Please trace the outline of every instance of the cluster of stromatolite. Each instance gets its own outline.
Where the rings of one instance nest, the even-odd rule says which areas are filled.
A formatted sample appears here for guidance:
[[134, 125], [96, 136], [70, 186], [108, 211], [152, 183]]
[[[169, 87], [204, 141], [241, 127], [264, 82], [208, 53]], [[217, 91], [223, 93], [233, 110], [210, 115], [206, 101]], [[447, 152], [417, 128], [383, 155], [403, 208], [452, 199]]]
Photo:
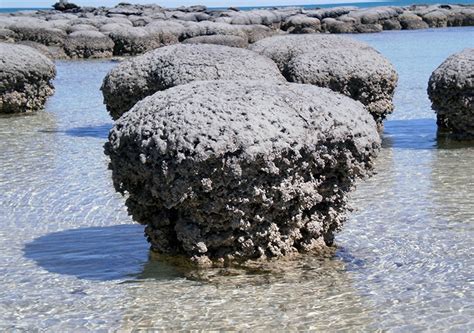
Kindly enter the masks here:
[[291, 82], [304, 83], [325, 87], [344, 94], [364, 104], [380, 126], [387, 115], [393, 111], [393, 97], [398, 78], [396, 71], [388, 60], [377, 51], [365, 43], [339, 36], [311, 34], [313, 35], [295, 35], [277, 36], [261, 40], [252, 45], [251, 49], [274, 60], [287, 80]]
[[249, 50], [210, 44], [181, 44], [160, 48], [129, 60], [122, 63], [108, 73], [102, 86], [105, 104], [112, 117], [116, 119], [131, 108], [138, 101], [158, 91], [193, 81], [204, 80], [254, 80], [285, 81], [274, 62], [267, 58]]
[[[364, 8], [349, 6], [330, 8], [316, 8], [312, 9], [299, 7], [257, 8], [250, 10], [241, 10], [237, 8], [219, 9], [197, 6], [174, 8], [164, 8], [155, 4], [142, 5], [138, 4], [120, 3], [111, 9], [104, 6], [75, 8], [73, 4], [55, 6], [56, 10], [37, 10], [0, 14], [0, 40], [13, 42], [32, 41], [43, 44], [50, 49], [56, 58], [71, 57], [110, 57], [109, 48], [110, 40], [92, 32], [99, 31], [112, 41], [113, 56], [134, 55], [146, 52], [154, 48], [184, 41], [194, 43], [214, 43], [223, 45], [243, 47], [244, 45], [275, 34], [350, 33], [373, 33], [385, 30], [416, 29], [474, 25], [474, 4], [452, 5], [445, 4], [419, 5], [399, 7], [393, 6], [383, 6]], [[91, 35], [92, 41], [70, 35], [79, 29]], [[66, 44], [72, 42], [78, 51], [68, 52]], [[107, 46], [107, 52], [103, 52], [103, 46]]]

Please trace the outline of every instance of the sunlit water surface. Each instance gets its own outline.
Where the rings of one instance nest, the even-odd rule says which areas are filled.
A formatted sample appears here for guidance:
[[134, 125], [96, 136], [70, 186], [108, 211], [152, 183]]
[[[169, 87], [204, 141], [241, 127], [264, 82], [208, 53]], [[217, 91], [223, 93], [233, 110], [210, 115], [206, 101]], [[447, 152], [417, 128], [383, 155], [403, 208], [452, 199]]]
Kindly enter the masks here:
[[352, 199], [356, 210], [337, 239], [340, 248], [333, 259], [307, 258], [268, 272], [206, 272], [204, 277], [149, 258], [142, 227], [135, 224], [127, 215], [123, 200], [113, 189], [102, 146], [112, 123], [103, 106], [99, 88], [103, 77], [115, 64], [107, 61], [57, 62], [56, 94], [49, 100], [46, 111], [31, 116], [0, 117], [0, 330], [24, 329], [75, 330], [195, 329], [299, 329], [369, 331], [474, 331], [473, 267], [474, 205], [474, 149], [472, 145], [459, 145], [437, 140], [434, 116], [425, 92], [429, 74], [449, 55], [474, 44], [474, 28], [445, 29], [395, 32], [353, 36], [371, 43], [391, 60], [399, 71], [400, 81], [395, 100], [397, 110], [386, 124], [383, 148], [377, 163], [375, 176], [360, 184]]

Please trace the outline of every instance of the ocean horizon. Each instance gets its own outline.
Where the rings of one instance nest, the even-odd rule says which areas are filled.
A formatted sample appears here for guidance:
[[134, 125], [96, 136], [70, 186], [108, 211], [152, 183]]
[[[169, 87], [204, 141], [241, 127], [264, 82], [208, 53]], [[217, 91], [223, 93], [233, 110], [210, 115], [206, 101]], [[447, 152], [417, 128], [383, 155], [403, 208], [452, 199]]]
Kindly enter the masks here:
[[[399, 6], [422, 5], [447, 4], [458, 4], [463, 5], [470, 4], [474, 4], [473, 0], [458, 0], [454, 1], [444, 0], [399, 0], [395, 1], [376, 1], [354, 2], [346, 2], [327, 4], [299, 5], [294, 5], [290, 4], [286, 5], [270, 6], [239, 6], [217, 7], [209, 7], [207, 8], [216, 10], [225, 9], [231, 7], [235, 7], [244, 10], [248, 10], [264, 8], [275, 8], [294, 7], [298, 7], [310, 9], [315, 8], [327, 8], [345, 6], [353, 6], [363, 8], [382, 6]], [[52, 9], [52, 7], [31, 7], [27, 8], [15, 7], [9, 8], [0, 8], [0, 13], [11, 13], [20, 11], [35, 10], [45, 10]]]

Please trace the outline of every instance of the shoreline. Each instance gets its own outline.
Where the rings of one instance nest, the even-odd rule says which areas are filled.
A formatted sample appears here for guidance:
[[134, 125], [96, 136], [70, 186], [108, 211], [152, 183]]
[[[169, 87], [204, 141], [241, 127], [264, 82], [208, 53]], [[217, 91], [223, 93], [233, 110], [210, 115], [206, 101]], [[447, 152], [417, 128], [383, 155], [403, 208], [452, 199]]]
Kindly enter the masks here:
[[354, 6], [310, 9], [299, 7], [290, 7], [244, 10], [233, 8], [222, 10], [208, 8], [200, 5], [170, 9], [155, 5], [141, 5], [121, 4], [111, 8], [101, 7], [85, 7], [62, 11], [52, 9], [27, 12], [0, 13], [0, 42], [20, 43], [30, 45], [53, 59], [110, 58], [120, 56], [134, 56], [164, 46], [183, 42], [188, 43], [205, 43], [245, 47], [267, 37], [283, 34], [340, 33], [373, 33], [391, 30], [410, 30], [447, 27], [474, 26], [474, 5], [438, 5], [382, 6], [362, 8]]

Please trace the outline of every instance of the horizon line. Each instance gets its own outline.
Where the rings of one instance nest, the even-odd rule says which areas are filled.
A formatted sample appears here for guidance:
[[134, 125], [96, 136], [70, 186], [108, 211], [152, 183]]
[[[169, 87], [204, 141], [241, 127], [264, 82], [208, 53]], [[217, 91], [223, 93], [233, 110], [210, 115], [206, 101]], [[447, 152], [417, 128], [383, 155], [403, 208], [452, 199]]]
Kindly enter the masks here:
[[[227, 8], [231, 7], [240, 8], [245, 8], [272, 7], [301, 7], [306, 6], [329, 5], [334, 5], [334, 6], [347, 4], [366, 3], [389, 2], [396, 2], [396, 0], [347, 0], [335, 3], [327, 2], [323, 0], [319, 1], [315, 1], [317, 2], [309, 4], [287, 4], [269, 5], [237, 6], [233, 5], [225, 6], [205, 6], [208, 8]], [[53, 5], [46, 7], [17, 6], [13, 7], [8, 6], [8, 7], [0, 5], [0, 9], [49, 9], [53, 7]], [[170, 9], [182, 7], [184, 6], [174, 7], [169, 7], [157, 4], [158, 3], [131, 3], [131, 5], [145, 5], [156, 4], [164, 8], [170, 8]], [[95, 5], [97, 6], [80, 6], [83, 7], [96, 7], [94, 8], [103, 7], [109, 7], [105, 6]], [[117, 6], [120, 2], [115, 5], [110, 7], [111, 8]], [[186, 8], [191, 6], [187, 5]]]

